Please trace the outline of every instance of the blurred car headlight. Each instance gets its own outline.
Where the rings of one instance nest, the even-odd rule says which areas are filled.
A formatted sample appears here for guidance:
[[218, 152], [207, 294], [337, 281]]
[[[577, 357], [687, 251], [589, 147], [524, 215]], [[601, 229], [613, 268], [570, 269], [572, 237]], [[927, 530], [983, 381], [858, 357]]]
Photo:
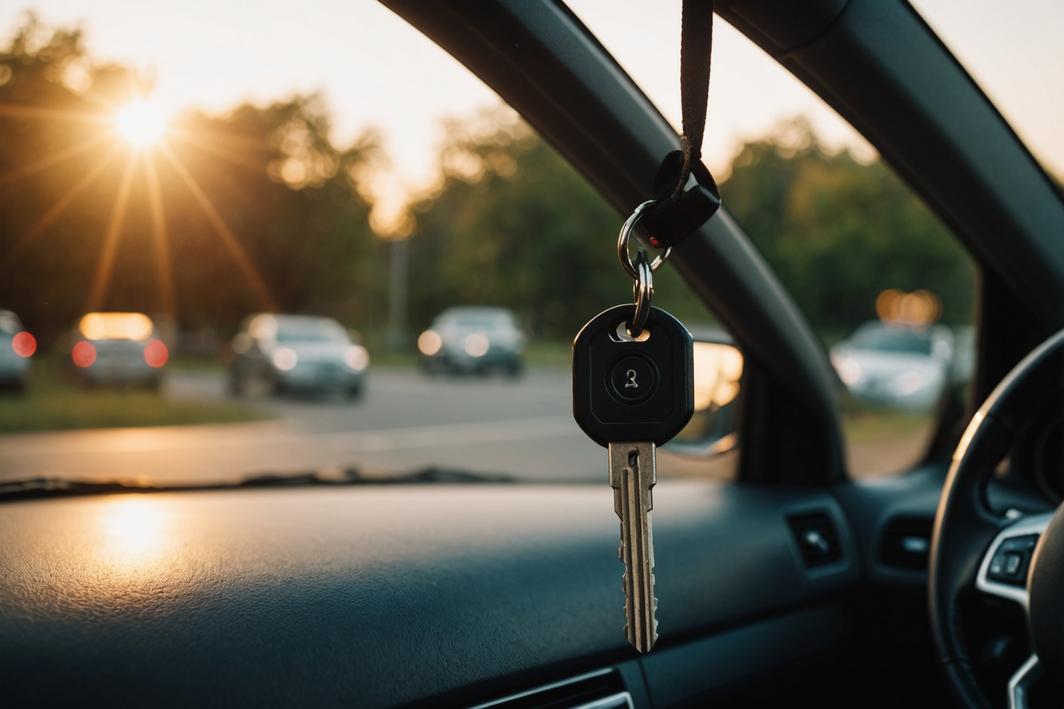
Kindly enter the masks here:
[[863, 372], [859, 364], [851, 358], [844, 356], [835, 356], [831, 359], [841, 381], [848, 387], [854, 387], [860, 382]]
[[289, 371], [293, 369], [298, 362], [298, 357], [295, 351], [287, 347], [280, 347], [273, 352], [271, 359], [273, 366], [280, 371]]
[[345, 362], [350, 369], [357, 372], [366, 369], [369, 363], [369, 357], [368, 352], [365, 347], [358, 345], [353, 345], [345, 351], [344, 358]]
[[424, 355], [430, 357], [438, 353], [442, 347], [442, 339], [439, 333], [432, 330], [426, 330], [418, 337], [417, 346], [420, 352]]
[[487, 335], [481, 332], [474, 332], [466, 336], [463, 343], [463, 348], [466, 354], [474, 358], [483, 357], [488, 351], [490, 347], [490, 341]]

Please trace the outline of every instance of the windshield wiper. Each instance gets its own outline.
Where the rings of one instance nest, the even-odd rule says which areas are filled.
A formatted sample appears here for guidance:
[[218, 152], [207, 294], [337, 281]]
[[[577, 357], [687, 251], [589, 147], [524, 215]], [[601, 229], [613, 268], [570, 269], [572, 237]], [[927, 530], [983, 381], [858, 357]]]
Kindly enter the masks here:
[[346, 468], [337, 473], [327, 474], [315, 471], [286, 474], [265, 473], [249, 476], [233, 482], [193, 483], [181, 485], [140, 484], [121, 481], [95, 481], [75, 480], [56, 477], [39, 477], [0, 482], [0, 502], [7, 502], [61, 497], [108, 494], [207, 491], [216, 491], [267, 488], [374, 486], [413, 484], [494, 484], [511, 483], [516, 480], [508, 475], [481, 473], [439, 466], [426, 466], [394, 475], [367, 475], [357, 468]]

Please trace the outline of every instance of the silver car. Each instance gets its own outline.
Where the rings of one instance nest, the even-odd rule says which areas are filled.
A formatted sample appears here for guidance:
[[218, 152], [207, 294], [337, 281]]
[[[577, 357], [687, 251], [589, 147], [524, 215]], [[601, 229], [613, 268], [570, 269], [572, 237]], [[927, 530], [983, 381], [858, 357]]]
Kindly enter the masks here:
[[9, 310], [0, 310], [0, 388], [19, 390], [25, 389], [30, 362], [37, 349], [37, 344], [33, 335], [26, 331], [17, 315]]
[[158, 337], [154, 323], [147, 314], [136, 312], [92, 312], [83, 316], [78, 325], [70, 353], [71, 361], [79, 378], [87, 385], [108, 385], [160, 387], [164, 368], [169, 359], [169, 351], [164, 342]]
[[232, 341], [233, 356], [229, 364], [228, 378], [230, 392], [239, 395], [258, 384], [264, 386], [274, 393], [298, 392], [341, 393], [353, 398], [359, 398], [364, 391], [369, 362], [368, 351], [361, 345], [353, 342], [348, 332], [332, 318], [305, 315], [281, 315], [262, 313], [247, 318]]
[[505, 308], [491, 307], [458, 306], [447, 309], [436, 318], [429, 329], [419, 335], [417, 345], [422, 357], [422, 366], [427, 373], [488, 373], [492, 371], [501, 371], [509, 376], [518, 377], [523, 370], [523, 356], [526, 338], [517, 325], [513, 313]]
[[948, 381], [953, 357], [953, 338], [948, 328], [941, 326], [914, 327], [875, 321], [866, 323], [857, 329], [851, 337], [835, 346], [831, 352], [832, 362], [840, 378], [852, 395], [862, 401], [913, 411], [927, 411], [937, 403]]

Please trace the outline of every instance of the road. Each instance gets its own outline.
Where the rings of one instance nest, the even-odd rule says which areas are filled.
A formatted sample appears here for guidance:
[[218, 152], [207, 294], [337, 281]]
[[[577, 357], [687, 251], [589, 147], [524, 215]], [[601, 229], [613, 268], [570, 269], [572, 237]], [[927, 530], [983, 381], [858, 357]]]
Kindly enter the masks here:
[[[450, 379], [428, 378], [412, 370], [373, 370], [365, 397], [357, 403], [339, 399], [278, 399], [254, 395], [248, 402], [272, 412], [274, 420], [245, 424], [109, 429], [8, 435], [0, 437], [0, 480], [42, 475], [92, 479], [121, 479], [157, 483], [184, 483], [234, 479], [250, 474], [326, 471], [355, 466], [367, 474], [388, 474], [431, 465], [512, 476], [524, 480], [557, 481], [605, 481], [605, 451], [585, 437], [572, 420], [569, 372], [562, 370], [533, 370], [517, 381], [474, 378]], [[224, 397], [223, 377], [218, 372], [173, 372], [163, 394], [175, 398], [210, 400]], [[658, 458], [661, 472], [688, 472], [691, 464], [666, 454]]]

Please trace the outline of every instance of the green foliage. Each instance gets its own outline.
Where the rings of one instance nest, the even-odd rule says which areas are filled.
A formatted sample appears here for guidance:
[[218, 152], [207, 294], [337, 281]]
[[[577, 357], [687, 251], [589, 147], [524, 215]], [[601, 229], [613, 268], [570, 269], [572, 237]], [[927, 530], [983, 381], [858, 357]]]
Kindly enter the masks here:
[[[228, 330], [252, 310], [327, 311], [353, 324], [375, 324], [385, 277], [378, 265], [385, 251], [367, 223], [370, 206], [358, 188], [363, 166], [378, 158], [377, 138], [370, 132], [343, 150], [330, 143], [328, 110], [319, 96], [297, 96], [266, 106], [241, 105], [226, 116], [182, 115], [173, 122], [165, 148], [142, 154], [129, 150], [112, 131], [113, 112], [136, 94], [138, 79], [120, 67], [94, 65], [85, 56], [79, 32], [47, 32], [31, 17], [0, 59], [0, 134], [0, 306], [14, 309], [45, 343], [52, 341], [87, 309], [129, 309], [177, 319], [183, 327]], [[121, 207], [122, 182], [130, 184], [125, 208]]]
[[[174, 317], [182, 328], [210, 328], [224, 335], [248, 312], [266, 309], [325, 313], [377, 337], [387, 313], [388, 245], [369, 228], [370, 204], [362, 187], [382, 160], [378, 139], [372, 131], [342, 149], [331, 143], [328, 111], [320, 95], [297, 96], [265, 106], [241, 105], [224, 117], [189, 113], [177, 118], [167, 139], [173, 152], [133, 153], [110, 134], [112, 107], [130, 99], [140, 81], [123, 67], [92, 64], [77, 31], [46, 31], [31, 17], [0, 58], [0, 307], [15, 309], [47, 345], [89, 308], [128, 309]], [[409, 321], [415, 332], [450, 304], [497, 304], [515, 309], [534, 336], [569, 340], [592, 313], [630, 298], [630, 282], [616, 262], [612, 246], [622, 218], [564, 160], [509, 111], [496, 110], [448, 124], [449, 142], [441, 152], [439, 184], [411, 207]], [[846, 152], [827, 153], [806, 125], [797, 121], [764, 138], [741, 146], [722, 189], [725, 205], [742, 224], [817, 329], [835, 336], [874, 316], [874, 296], [884, 288], [929, 289], [941, 297], [947, 322], [965, 321], [971, 308], [973, 269], [963, 252], [916, 197], [881, 162], [862, 163]], [[656, 275], [656, 303], [692, 323], [712, 319], [668, 265]], [[117, 207], [123, 181], [130, 183], [127, 208]]]
[[774, 134], [742, 146], [732, 164], [730, 175], [721, 187], [725, 202], [818, 331], [842, 335], [863, 321], [875, 318], [875, 295], [887, 288], [930, 290], [941, 299], [945, 322], [961, 323], [970, 321], [974, 286], [974, 268], [968, 255], [915, 195], [882, 162], [860, 163], [847, 151], [831, 154], [821, 147], [806, 122], [799, 120], [782, 125]]
[[[631, 298], [631, 282], [618, 265], [613, 249], [621, 218], [555, 151], [510, 114], [496, 113], [472, 122], [472, 129], [452, 126], [452, 140], [441, 156], [441, 184], [433, 194], [413, 206], [416, 224], [411, 243], [412, 321], [423, 327], [447, 304], [502, 304], [515, 310], [535, 335], [569, 340], [592, 314]], [[709, 317], [675, 275], [670, 278], [664, 269], [657, 281], [658, 304], [704, 321]]]
[[27, 391], [20, 393], [0, 392], [0, 432], [8, 433], [34, 431], [111, 427], [132, 427], [242, 422], [264, 420], [271, 416], [265, 412], [236, 402], [178, 400], [147, 390], [115, 388], [84, 388], [64, 375], [68, 374], [59, 361], [45, 361], [35, 366]]

